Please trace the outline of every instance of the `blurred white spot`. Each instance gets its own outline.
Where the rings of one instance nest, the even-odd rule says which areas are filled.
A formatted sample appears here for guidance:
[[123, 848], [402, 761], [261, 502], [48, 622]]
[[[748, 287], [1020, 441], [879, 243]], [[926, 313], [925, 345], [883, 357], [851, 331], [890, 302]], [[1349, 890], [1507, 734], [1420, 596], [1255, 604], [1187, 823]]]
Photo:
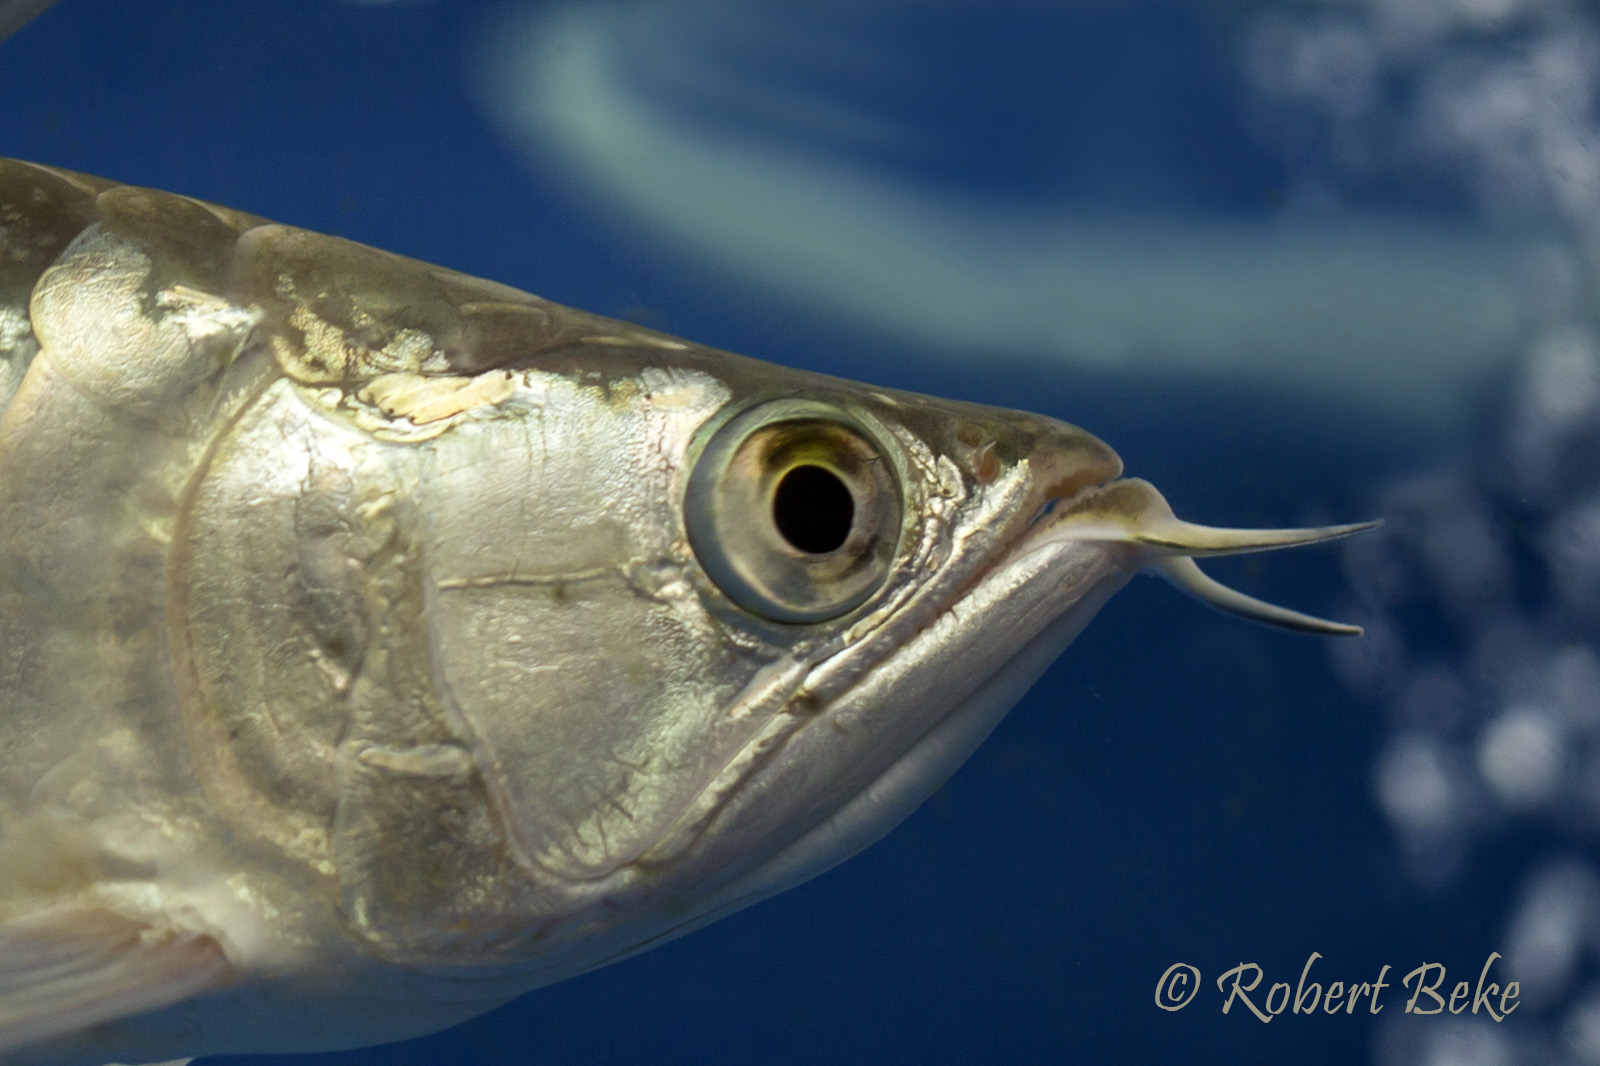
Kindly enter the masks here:
[[[1575, 643], [1556, 650], [1549, 668], [1547, 696], [1567, 726], [1582, 731], [1592, 731], [1600, 726], [1600, 663], [1591, 647]], [[1600, 525], [1595, 532], [1600, 539]]]
[[1417, 1066], [1513, 1066], [1512, 1042], [1508, 1036], [1490, 1027], [1490, 1023], [1458, 1023], [1441, 1028], [1438, 1033], [1430, 1034], [1425, 1054]]
[[1422, 732], [1402, 732], [1393, 737], [1378, 757], [1373, 781], [1377, 800], [1393, 827], [1406, 871], [1417, 886], [1427, 892], [1443, 889], [1458, 877], [1466, 857], [1467, 829], [1482, 818], [1485, 806], [1457, 750]]
[[1519, 1051], [1514, 1037], [1492, 1022], [1466, 1017], [1422, 1017], [1385, 1011], [1378, 1027], [1373, 1059], [1378, 1066], [1507, 1066], [1528, 1060]]
[[1456, 7], [1461, 13], [1464, 20], [1475, 24], [1481, 29], [1490, 29], [1507, 20], [1526, 6], [1523, 0], [1457, 0]]
[[1486, 1022], [1452, 1027], [1437, 1035], [1431, 1042], [1427, 1059], [1423, 1059], [1423, 1066], [1510, 1066], [1515, 1060], [1512, 1040], [1509, 1035], [1490, 1028]]
[[1347, 21], [1328, 21], [1304, 29], [1282, 19], [1264, 19], [1247, 41], [1246, 65], [1256, 87], [1273, 96], [1310, 98], [1341, 121], [1354, 120], [1367, 112], [1375, 98], [1380, 61], [1375, 43], [1361, 26]]
[[1513, 705], [1530, 693], [1542, 691], [1545, 682], [1549, 648], [1548, 636], [1524, 617], [1508, 610], [1485, 615], [1481, 620], [1468, 661], [1471, 674], [1490, 694], [1489, 705]]
[[1411, 547], [1419, 552], [1424, 571], [1433, 589], [1441, 593], [1447, 604], [1463, 617], [1480, 615], [1485, 608], [1507, 596], [1510, 582], [1509, 566], [1498, 525], [1487, 503], [1466, 472], [1449, 470], [1404, 480], [1384, 494], [1381, 506], [1385, 515], [1396, 513]]
[[1583, 950], [1596, 939], [1600, 882], [1591, 866], [1576, 860], [1551, 863], [1532, 875], [1525, 884], [1507, 934], [1506, 968], [1521, 984], [1521, 1000], [1534, 1011], [1563, 997], [1575, 974]]
[[1574, 1005], [1562, 1027], [1563, 1043], [1581, 1066], [1600, 1066], [1600, 988], [1591, 988]]
[[1513, 810], [1524, 810], [1548, 801], [1555, 790], [1563, 765], [1563, 742], [1558, 728], [1545, 713], [1525, 708], [1516, 708], [1506, 712], [1489, 724], [1479, 742], [1478, 757], [1480, 770], [1501, 800]]
[[1544, 548], [1556, 594], [1580, 612], [1593, 612], [1600, 608], [1600, 499], [1582, 502], [1574, 508], [1558, 515], [1552, 520], [1544, 538]]
[[1584, 756], [1574, 784], [1574, 798], [1577, 808], [1574, 812], [1573, 828], [1585, 831], [1592, 836], [1600, 831], [1600, 753], [1590, 752]]
[[1579, 23], [1545, 33], [1535, 40], [1529, 52], [1533, 74], [1539, 87], [1545, 124], [1550, 125], [1584, 121], [1593, 101], [1600, 56], [1592, 29]]
[[1483, 64], [1442, 65], [1427, 77], [1424, 112], [1437, 124], [1431, 129], [1417, 132], [1439, 149], [1457, 148], [1485, 155], [1525, 152], [1527, 130], [1538, 121], [1539, 101], [1524, 68], [1520, 64], [1501, 60]]
[[1570, 213], [1580, 218], [1592, 217], [1595, 203], [1600, 197], [1600, 147], [1591, 128], [1556, 128], [1545, 135], [1543, 149], [1544, 162], [1558, 203]]
[[1423, 554], [1435, 581], [1451, 605], [1464, 613], [1474, 612], [1488, 601], [1504, 598], [1509, 588], [1509, 569], [1499, 533], [1487, 509], [1476, 502], [1462, 504], [1430, 519], [1422, 545]]
[[1402, 734], [1393, 738], [1379, 758], [1375, 784], [1379, 802], [1392, 821], [1409, 832], [1436, 833], [1453, 827], [1457, 820], [1456, 804], [1457, 790], [1452, 783], [1441, 746], [1431, 737], [1421, 734]]
[[[1379, 510], [1391, 519], [1384, 544], [1348, 547], [1345, 562], [1361, 602], [1389, 623], [1388, 644], [1443, 660], [1426, 666], [1335, 653], [1341, 679], [1359, 693], [1386, 699], [1394, 733], [1375, 761], [1375, 788], [1408, 868], [1425, 888], [1459, 875], [1418, 865], [1429, 852], [1451, 859], [1484, 843], [1473, 830], [1519, 814], [1516, 826], [1535, 837], [1600, 839], [1600, 665], [1594, 641], [1600, 602], [1600, 349], [1594, 326], [1594, 278], [1600, 262], [1600, 10], [1586, 0], [1307, 0], [1301, 5], [1272, 4], [1254, 19], [1250, 46], [1271, 38], [1280, 49], [1276, 66], [1246, 50], [1263, 103], [1264, 126], [1280, 137], [1295, 181], [1319, 181], [1337, 190], [1382, 181], [1453, 188], [1496, 225], [1539, 236], [1523, 255], [1527, 339], [1522, 363], [1499, 405], [1500, 431], [1486, 440], [1476, 467], [1405, 479], [1384, 495]], [[1600, 943], [1600, 876], [1588, 861], [1549, 863], [1527, 880], [1507, 925], [1505, 972], [1520, 982], [1525, 1011], [1504, 1028], [1444, 1018], [1381, 1018], [1374, 1058], [1383, 1066], [1575, 1062], [1600, 1066], [1600, 986], [1591, 986], [1550, 1032], [1550, 1009], [1563, 1001]], [[1379, 94], [1364, 100], [1361, 121], [1348, 121], [1337, 103], [1298, 89], [1285, 60], [1326, 36], [1333, 19], [1373, 43]], [[1360, 153], [1294, 136], [1317, 122], [1366, 143]], [[1476, 732], [1472, 761], [1451, 741]], [[1524, 555], [1529, 546], [1542, 556], [1543, 568]]]
[[1532, 500], [1543, 501], [1558, 488], [1562, 452], [1577, 433], [1600, 420], [1600, 357], [1593, 334], [1583, 327], [1567, 324], [1549, 330], [1536, 341], [1523, 365], [1504, 458], [1514, 488]]
[[1525, 368], [1521, 413], [1558, 432], [1578, 423], [1593, 419], [1600, 410], [1600, 359], [1593, 334], [1583, 327], [1570, 326], [1548, 332], [1535, 346]]

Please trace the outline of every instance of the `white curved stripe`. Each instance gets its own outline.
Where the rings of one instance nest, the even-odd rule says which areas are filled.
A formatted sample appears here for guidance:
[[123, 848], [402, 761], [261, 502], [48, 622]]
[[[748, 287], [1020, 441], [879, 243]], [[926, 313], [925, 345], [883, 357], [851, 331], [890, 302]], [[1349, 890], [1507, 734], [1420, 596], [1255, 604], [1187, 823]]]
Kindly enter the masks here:
[[[1507, 246], [1479, 232], [1397, 217], [1342, 218], [1319, 224], [1251, 224], [1205, 217], [1094, 214], [1057, 202], [1026, 210], [948, 196], [775, 140], [757, 143], [693, 122], [635, 90], [641, 49], [680, 49], [688, 20], [663, 18], [685, 0], [641, 0], [630, 4], [566, 4], [514, 13], [485, 37], [483, 95], [504, 132], [544, 177], [560, 179], [632, 235], [641, 228], [670, 245], [668, 252], [778, 288], [803, 301], [890, 330], [938, 354], [1052, 357], [1104, 366], [1218, 370], [1401, 405], [1413, 413], [1448, 416], [1481, 371], [1512, 352], [1521, 298]], [[673, 26], [678, 33], [640, 32], [641, 26]]]

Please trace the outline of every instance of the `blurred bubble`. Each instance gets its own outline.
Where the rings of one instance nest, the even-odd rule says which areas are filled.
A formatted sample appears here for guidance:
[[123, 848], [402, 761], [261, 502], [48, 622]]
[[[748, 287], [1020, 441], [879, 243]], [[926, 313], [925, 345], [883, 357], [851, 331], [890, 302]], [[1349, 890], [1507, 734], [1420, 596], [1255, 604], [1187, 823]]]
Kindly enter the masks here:
[[1533, 501], [1544, 502], [1561, 490], [1566, 474], [1563, 459], [1572, 444], [1600, 420], [1600, 349], [1591, 330], [1569, 323], [1547, 330], [1532, 345], [1522, 365], [1502, 459], [1511, 488]]
[[1511, 1041], [1508, 1036], [1491, 1028], [1485, 1023], [1456, 1023], [1443, 1028], [1438, 1033], [1430, 1035], [1424, 1056], [1418, 1066], [1510, 1066], [1515, 1061]]
[[1600, 660], [1590, 645], [1574, 643], [1556, 649], [1550, 666], [1548, 696], [1566, 724], [1582, 731], [1593, 731], [1600, 726]]
[[1393, 738], [1379, 758], [1376, 779], [1378, 799], [1389, 817], [1401, 827], [1414, 832], [1437, 833], [1454, 827], [1458, 816], [1457, 789], [1453, 785], [1442, 746], [1433, 737], [1422, 734], [1403, 734]]
[[1508, 20], [1527, 6], [1524, 0], [1456, 0], [1455, 7], [1459, 10], [1464, 21], [1472, 24], [1481, 29], [1491, 29]]
[[[1326, 189], [1331, 212], [1356, 189], [1393, 185], [1450, 194], [1489, 226], [1532, 238], [1519, 254], [1524, 332], [1502, 385], [1483, 394], [1491, 407], [1471, 460], [1398, 478], [1376, 495], [1384, 534], [1344, 548], [1344, 565], [1354, 597], [1376, 621], [1372, 648], [1329, 648], [1335, 671], [1352, 692], [1385, 705], [1391, 733], [1374, 756], [1373, 793], [1395, 836], [1399, 861], [1420, 891], [1458, 888], [1467, 871], [1526, 861], [1504, 832], [1515, 826], [1515, 845], [1543, 838], [1592, 850], [1600, 836], [1600, 507], [1600, 165], [1600, 7], [1575, 0], [1309, 0], [1299, 5], [1268, 4], [1254, 20], [1245, 50], [1261, 123], [1298, 179]], [[1523, 876], [1506, 918], [1506, 970], [1522, 983], [1523, 1010], [1514, 1025], [1394, 1016], [1381, 1021], [1373, 1058], [1384, 1066], [1600, 1062], [1600, 985], [1575, 996], [1600, 944], [1600, 878], [1590, 857], [1543, 862]], [[1326, 91], [1338, 73], [1351, 90], [1343, 100]]]
[[1573, 795], [1574, 807], [1573, 816], [1574, 827], [1592, 837], [1600, 833], [1600, 753], [1591, 749], [1583, 757], [1575, 778]]
[[1405, 869], [1420, 889], [1442, 890], [1460, 875], [1466, 855], [1467, 831], [1484, 817], [1484, 804], [1463, 757], [1457, 749], [1426, 733], [1412, 732], [1395, 735], [1378, 757], [1373, 782], [1375, 796], [1395, 831]]
[[1497, 527], [1486, 509], [1471, 502], [1462, 501], [1438, 513], [1427, 525], [1422, 546], [1424, 557], [1436, 585], [1453, 608], [1468, 615], [1491, 601], [1505, 599], [1509, 585], [1509, 566]]
[[[1383, 493], [1380, 511], [1396, 524], [1386, 549], [1392, 554], [1402, 550], [1401, 544], [1417, 554], [1422, 575], [1434, 593], [1441, 596], [1460, 616], [1471, 617], [1507, 595], [1510, 582], [1509, 564], [1497, 520], [1464, 471], [1446, 470], [1402, 480]], [[1349, 549], [1377, 554], [1383, 549], [1369, 547]]]
[[1525, 365], [1521, 409], [1522, 416], [1534, 419], [1559, 432], [1594, 418], [1600, 409], [1600, 359], [1595, 338], [1591, 331], [1579, 326], [1567, 326], [1547, 333], [1538, 341]]
[[1548, 802], [1555, 790], [1563, 765], [1563, 738], [1556, 724], [1542, 711], [1529, 708], [1513, 708], [1489, 723], [1478, 745], [1478, 762], [1481, 772], [1503, 802], [1513, 810], [1524, 810]]
[[1508, 609], [1485, 615], [1479, 622], [1466, 662], [1473, 679], [1489, 697], [1489, 706], [1501, 706], [1514, 703], [1530, 692], [1539, 692], [1543, 686], [1549, 646], [1548, 636], [1531, 620]]
[[1562, 1029], [1562, 1037], [1565, 1048], [1581, 1066], [1600, 1066], [1600, 988], [1590, 988], [1578, 1001], [1568, 1015]]
[[[1472, 851], [1493, 848], [1492, 830], [1511, 814], [1525, 830], [1593, 843], [1600, 835], [1600, 664], [1593, 638], [1600, 565], [1600, 406], [1592, 376], [1596, 347], [1591, 330], [1568, 323], [1541, 332], [1502, 400], [1507, 415], [1476, 469], [1458, 467], [1403, 477], [1379, 494], [1388, 524], [1382, 544], [1346, 548], [1345, 564], [1361, 597], [1380, 613], [1377, 649], [1330, 649], [1338, 675], [1352, 690], [1385, 703], [1393, 732], [1374, 760], [1374, 793], [1396, 836], [1398, 858], [1418, 889], [1432, 893], [1460, 881]], [[1530, 989], [1519, 1027], [1537, 1026], [1541, 1007], [1554, 1010], [1575, 983], [1600, 932], [1600, 895], [1591, 865], [1573, 860], [1546, 865], [1530, 876], [1508, 920], [1508, 968]], [[1503, 1052], [1507, 1048], [1469, 1049], [1473, 1030], [1460, 1030], [1442, 1045], [1426, 1033], [1412, 1037], [1410, 1062]], [[1573, 1009], [1559, 1033], [1579, 1062], [1600, 1029], [1600, 1011], [1592, 1005]], [[1546, 465], [1521, 478], [1494, 480], [1488, 472], [1529, 438], [1540, 440]], [[1525, 558], [1516, 577], [1511, 530], [1544, 564]], [[1399, 649], [1427, 650], [1414, 661]]]
[[1373, 1058], [1377, 1066], [1511, 1066], [1515, 1063], [1527, 1063], [1512, 1035], [1491, 1022], [1463, 1017], [1419, 1017], [1415, 1015], [1396, 1014], [1383, 1019], [1378, 1029]]
[[1583, 502], [1557, 516], [1551, 521], [1544, 538], [1544, 548], [1556, 594], [1579, 612], [1592, 614], [1600, 609], [1600, 498]]
[[1288, 22], [1267, 19], [1251, 37], [1247, 46], [1247, 67], [1258, 89], [1278, 97], [1306, 97], [1340, 121], [1353, 121], [1372, 108], [1377, 95], [1380, 66], [1377, 47], [1369, 32], [1348, 20], [1329, 20], [1298, 31]]
[[1533, 873], [1525, 883], [1506, 936], [1506, 972], [1516, 974], [1521, 986], [1521, 1001], [1534, 1011], [1562, 997], [1575, 976], [1583, 951], [1592, 943], [1600, 916], [1600, 879], [1589, 864], [1575, 859], [1550, 862]]

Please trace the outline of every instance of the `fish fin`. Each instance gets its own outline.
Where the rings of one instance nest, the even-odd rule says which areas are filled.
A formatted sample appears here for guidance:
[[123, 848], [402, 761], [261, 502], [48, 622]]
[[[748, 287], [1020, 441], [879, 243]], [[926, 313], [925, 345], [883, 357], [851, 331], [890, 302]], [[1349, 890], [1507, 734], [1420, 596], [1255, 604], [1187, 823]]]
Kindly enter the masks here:
[[1332, 635], [1361, 635], [1361, 627], [1321, 619], [1249, 597], [1224, 585], [1203, 573], [1192, 558], [1248, 553], [1314, 544], [1349, 536], [1378, 527], [1381, 521], [1296, 529], [1239, 529], [1208, 527], [1177, 519], [1167, 501], [1153, 485], [1140, 479], [1123, 479], [1092, 491], [1071, 502], [1057, 520], [1061, 535], [1077, 539], [1116, 542], [1134, 546], [1145, 555], [1144, 566], [1161, 574], [1173, 584], [1215, 608], [1264, 623], [1298, 631]]
[[1331, 635], [1356, 636], [1364, 632], [1360, 626], [1323, 619], [1269, 603], [1236, 591], [1206, 575], [1192, 559], [1182, 556], [1169, 556], [1156, 561], [1149, 566], [1173, 584], [1203, 602], [1220, 610], [1264, 623], [1303, 632]]
[[228, 983], [233, 974], [220, 943], [209, 935], [132, 919], [102, 907], [88, 904], [56, 907], [0, 920], [0, 1052], [66, 1035], [107, 1021], [165, 1007]]

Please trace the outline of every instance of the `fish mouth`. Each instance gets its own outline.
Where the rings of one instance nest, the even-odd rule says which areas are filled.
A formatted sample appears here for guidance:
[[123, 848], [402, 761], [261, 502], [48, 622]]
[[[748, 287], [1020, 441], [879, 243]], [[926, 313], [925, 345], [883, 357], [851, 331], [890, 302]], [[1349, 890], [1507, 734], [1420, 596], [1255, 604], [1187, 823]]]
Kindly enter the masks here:
[[1038, 533], [1040, 540], [1125, 545], [1137, 555], [1137, 566], [1154, 571], [1188, 594], [1218, 610], [1273, 626], [1308, 633], [1341, 636], [1361, 636], [1361, 627], [1320, 618], [1251, 597], [1208, 577], [1195, 562], [1196, 558], [1254, 553], [1319, 544], [1378, 528], [1382, 520], [1318, 527], [1254, 529], [1206, 526], [1179, 520], [1162, 494], [1148, 481], [1127, 477], [1082, 492], [1060, 509], [1060, 518]]

